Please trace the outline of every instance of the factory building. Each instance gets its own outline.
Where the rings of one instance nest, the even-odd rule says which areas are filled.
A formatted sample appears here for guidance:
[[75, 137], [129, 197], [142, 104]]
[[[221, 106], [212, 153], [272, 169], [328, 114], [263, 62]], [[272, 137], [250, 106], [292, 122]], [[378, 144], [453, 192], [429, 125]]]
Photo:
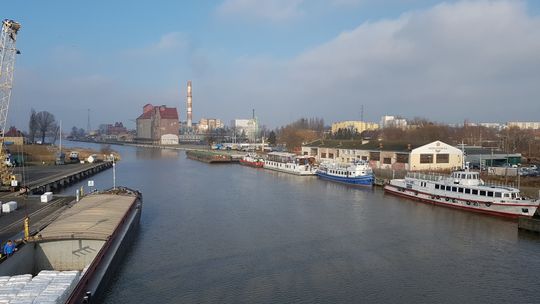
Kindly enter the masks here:
[[379, 125], [376, 123], [360, 121], [344, 121], [340, 122], [337, 122], [332, 124], [331, 129], [332, 134], [334, 134], [338, 132], [338, 130], [342, 129], [342, 130], [346, 129], [357, 133], [362, 133], [363, 131], [370, 130], [375, 130], [379, 128]]
[[143, 113], [136, 119], [137, 131], [137, 139], [138, 141], [156, 144], [168, 144], [172, 141], [172, 137], [176, 136], [176, 143], [178, 143], [179, 118], [178, 113], [176, 108], [169, 108], [164, 105], [158, 106], [148, 104], [143, 107]]
[[326, 161], [351, 162], [358, 159], [368, 161], [372, 168], [419, 171], [449, 170], [461, 167], [463, 155], [462, 151], [454, 147], [439, 141], [423, 144], [415, 144], [391, 142], [377, 141], [365, 142], [353, 140], [318, 140], [302, 146], [302, 154], [314, 156], [320, 162]]

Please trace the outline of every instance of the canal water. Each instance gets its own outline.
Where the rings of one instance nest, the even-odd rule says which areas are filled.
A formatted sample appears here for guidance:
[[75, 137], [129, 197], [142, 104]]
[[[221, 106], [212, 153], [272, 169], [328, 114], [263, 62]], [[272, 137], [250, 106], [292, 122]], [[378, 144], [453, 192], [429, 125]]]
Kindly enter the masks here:
[[[385, 194], [379, 189], [357, 189], [308, 177], [300, 177], [237, 165], [211, 165], [187, 159], [184, 152], [179, 151], [113, 146], [123, 157], [116, 167], [117, 184], [140, 189], [145, 199], [138, 236], [106, 291], [105, 303], [432, 303], [531, 303], [540, 301], [539, 285], [540, 271], [540, 240], [539, 236], [518, 232], [516, 222], [419, 203]], [[101, 190], [112, 186], [112, 171], [108, 170], [93, 177], [96, 187]], [[73, 194], [78, 185], [64, 190]]]

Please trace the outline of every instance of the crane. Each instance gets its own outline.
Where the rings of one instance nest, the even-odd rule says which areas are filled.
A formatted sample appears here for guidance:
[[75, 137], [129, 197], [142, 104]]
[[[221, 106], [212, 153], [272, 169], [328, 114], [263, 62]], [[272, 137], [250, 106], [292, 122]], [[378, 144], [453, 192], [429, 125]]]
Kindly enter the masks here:
[[12, 88], [14, 68], [16, 54], [21, 54], [16, 48], [16, 38], [21, 25], [13, 20], [6, 19], [2, 21], [2, 26], [0, 34], [0, 133], [0, 172], [1, 186], [17, 186], [16, 183], [11, 183], [14, 179], [10, 168], [5, 164], [6, 155], [4, 148], [4, 136], [7, 122], [7, 118]]

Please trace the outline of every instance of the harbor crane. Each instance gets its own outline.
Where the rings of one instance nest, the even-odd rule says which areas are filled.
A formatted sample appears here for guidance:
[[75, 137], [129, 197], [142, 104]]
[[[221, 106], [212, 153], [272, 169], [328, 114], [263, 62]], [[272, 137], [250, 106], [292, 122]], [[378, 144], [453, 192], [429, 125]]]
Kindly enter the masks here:
[[16, 38], [21, 25], [13, 20], [6, 19], [2, 21], [2, 26], [0, 36], [0, 133], [0, 171], [1, 187], [8, 186], [13, 188], [18, 186], [17, 182], [12, 173], [12, 169], [5, 162], [7, 156], [4, 145], [4, 136], [6, 128], [7, 119], [12, 89], [14, 71], [14, 67], [16, 54], [21, 54], [16, 48]]

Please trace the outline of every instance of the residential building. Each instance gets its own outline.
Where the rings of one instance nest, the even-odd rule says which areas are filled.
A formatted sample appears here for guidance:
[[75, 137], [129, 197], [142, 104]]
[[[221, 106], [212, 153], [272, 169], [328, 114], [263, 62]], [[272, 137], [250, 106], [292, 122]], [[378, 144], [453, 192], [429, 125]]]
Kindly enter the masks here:
[[123, 134], [127, 133], [127, 129], [124, 127], [122, 122], [116, 122], [113, 124], [104, 124], [100, 125], [99, 130], [101, 134], [108, 135], [116, 135]]
[[380, 123], [380, 128], [398, 128], [403, 129], [407, 128], [407, 123], [406, 119], [401, 118], [394, 116], [382, 116]]
[[375, 130], [379, 128], [379, 125], [376, 123], [360, 121], [343, 121], [341, 122], [337, 122], [332, 124], [331, 129], [332, 134], [333, 134], [337, 133], [339, 129], [347, 129], [354, 132], [358, 133], [362, 133], [363, 131], [370, 130]]
[[536, 130], [540, 129], [540, 122], [507, 122], [507, 126], [508, 128], [515, 127], [522, 129], [532, 129]]
[[179, 131], [179, 126], [178, 113], [176, 108], [169, 108], [164, 105], [158, 106], [148, 104], [143, 107], [143, 113], [136, 119], [137, 127], [137, 140], [157, 144], [166, 144], [162, 142], [170, 142], [171, 138], [167, 135], [173, 135], [178, 137]]
[[224, 124], [223, 123], [220, 119], [212, 118], [201, 118], [198, 125], [198, 130], [200, 133], [204, 133], [217, 129], [224, 128]]

